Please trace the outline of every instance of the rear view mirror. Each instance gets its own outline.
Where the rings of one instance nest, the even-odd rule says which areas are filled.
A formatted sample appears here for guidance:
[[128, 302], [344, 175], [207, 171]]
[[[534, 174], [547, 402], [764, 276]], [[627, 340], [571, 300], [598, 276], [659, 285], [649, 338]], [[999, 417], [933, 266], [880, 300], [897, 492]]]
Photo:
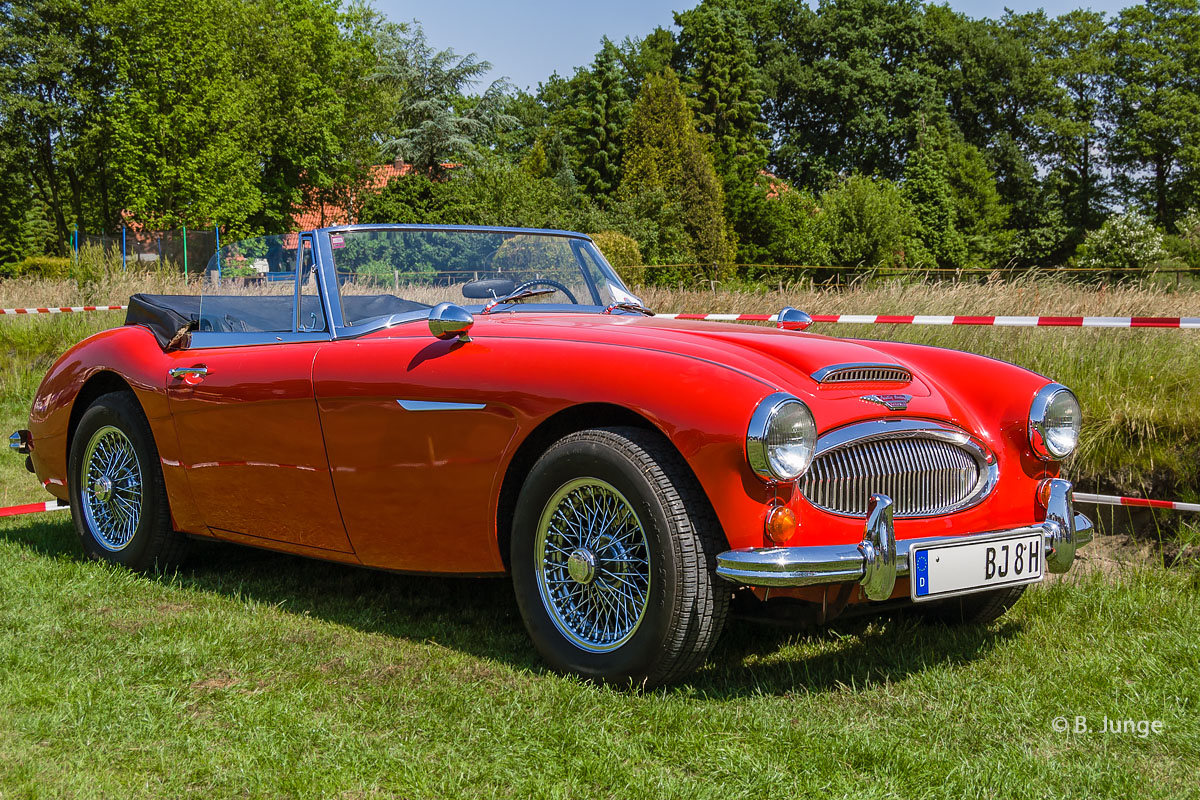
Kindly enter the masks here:
[[462, 286], [462, 293], [465, 298], [476, 299], [485, 299], [489, 300], [505, 296], [513, 292], [516, 284], [511, 280], [504, 278], [477, 279]]

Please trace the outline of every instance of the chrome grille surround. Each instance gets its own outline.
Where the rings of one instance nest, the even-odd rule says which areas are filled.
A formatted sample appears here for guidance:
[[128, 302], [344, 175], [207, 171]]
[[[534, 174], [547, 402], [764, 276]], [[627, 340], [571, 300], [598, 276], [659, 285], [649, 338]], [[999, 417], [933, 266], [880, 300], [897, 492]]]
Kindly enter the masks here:
[[946, 515], [972, 507], [983, 501], [995, 487], [1000, 472], [994, 456], [982, 441], [953, 425], [929, 420], [905, 419], [879, 419], [853, 424], [821, 435], [812, 465], [798, 483], [799, 491], [816, 507], [842, 516], [866, 517], [868, 500], [872, 493], [883, 493], [893, 499], [895, 518], [915, 518]]
[[869, 363], [847, 363], [823, 367], [810, 375], [819, 384], [844, 383], [909, 383], [912, 379], [912, 373], [905, 367], [893, 364]]

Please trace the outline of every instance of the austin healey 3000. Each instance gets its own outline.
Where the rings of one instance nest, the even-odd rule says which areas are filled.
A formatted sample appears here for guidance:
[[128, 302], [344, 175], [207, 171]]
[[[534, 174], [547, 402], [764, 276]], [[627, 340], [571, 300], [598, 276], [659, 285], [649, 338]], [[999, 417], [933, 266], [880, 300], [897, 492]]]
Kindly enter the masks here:
[[193, 537], [206, 537], [398, 572], [511, 576], [520, 613], [535, 646], [552, 668], [602, 680], [656, 684], [678, 679], [700, 666], [721, 632], [733, 597], [749, 610], [782, 609], [815, 620], [900, 606], [961, 622], [987, 623], [1006, 611], [1030, 584], [1068, 568], [1093, 526], [1075, 511], [1059, 465], [1077, 446], [1081, 410], [1071, 390], [1018, 366], [961, 352], [906, 344], [847, 340], [806, 332], [810, 318], [794, 308], [780, 311], [776, 328], [658, 318], [631, 293], [587, 236], [562, 231], [396, 225], [336, 227], [226, 246], [197, 296], [134, 295], [123, 326], [94, 335], [63, 354], [45, 377], [33, 402], [28, 428], [10, 442], [53, 495], [67, 502], [87, 556], [142, 570], [174, 568]]

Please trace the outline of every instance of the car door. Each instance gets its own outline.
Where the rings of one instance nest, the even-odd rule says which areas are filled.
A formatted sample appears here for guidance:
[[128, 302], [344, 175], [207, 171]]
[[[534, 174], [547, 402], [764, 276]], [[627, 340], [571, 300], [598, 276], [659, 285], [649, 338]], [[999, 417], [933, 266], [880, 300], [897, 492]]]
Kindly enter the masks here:
[[361, 563], [385, 568], [424, 572], [499, 573], [505, 569], [496, 548], [495, 498], [501, 462], [520, 424], [513, 403], [521, 396], [503, 375], [518, 372], [515, 364], [482, 340], [465, 348], [431, 337], [424, 321], [399, 326], [387, 337], [339, 340], [319, 352], [314, 367], [314, 379], [333, 476], [347, 530]]
[[[306, 235], [299, 240], [297, 272], [292, 297], [282, 293], [260, 298], [205, 296], [201, 308], [201, 330], [193, 334], [189, 348], [170, 352], [166, 389], [189, 485], [208, 527], [220, 538], [251, 537], [325, 551], [352, 552], [335, 498], [313, 387], [312, 370], [317, 354], [330, 340], [316, 275], [312, 268], [312, 239]], [[285, 316], [271, 320], [271, 307], [286, 307]], [[256, 331], [243, 330], [245, 318], [254, 318]]]

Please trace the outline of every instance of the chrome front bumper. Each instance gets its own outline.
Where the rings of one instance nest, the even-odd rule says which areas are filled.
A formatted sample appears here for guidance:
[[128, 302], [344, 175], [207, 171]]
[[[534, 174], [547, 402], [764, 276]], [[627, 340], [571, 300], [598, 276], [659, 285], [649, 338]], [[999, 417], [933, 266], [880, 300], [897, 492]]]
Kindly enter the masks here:
[[718, 555], [717, 575], [733, 583], [767, 587], [820, 585], [858, 581], [869, 600], [886, 600], [893, 592], [896, 578], [910, 574], [909, 553], [912, 546], [947, 540], [961, 541], [976, 536], [1020, 535], [1041, 532], [1045, 543], [1045, 565], [1050, 572], [1063, 573], [1071, 567], [1077, 548], [1092, 541], [1093, 525], [1086, 516], [1074, 512], [1071, 500], [1072, 485], [1065, 479], [1052, 480], [1045, 522], [1011, 529], [981, 532], [958, 537], [932, 537], [897, 541], [895, 537], [891, 499], [881, 494], [871, 495], [863, 540], [856, 545], [822, 545], [793, 547], [747, 548], [727, 551]]

